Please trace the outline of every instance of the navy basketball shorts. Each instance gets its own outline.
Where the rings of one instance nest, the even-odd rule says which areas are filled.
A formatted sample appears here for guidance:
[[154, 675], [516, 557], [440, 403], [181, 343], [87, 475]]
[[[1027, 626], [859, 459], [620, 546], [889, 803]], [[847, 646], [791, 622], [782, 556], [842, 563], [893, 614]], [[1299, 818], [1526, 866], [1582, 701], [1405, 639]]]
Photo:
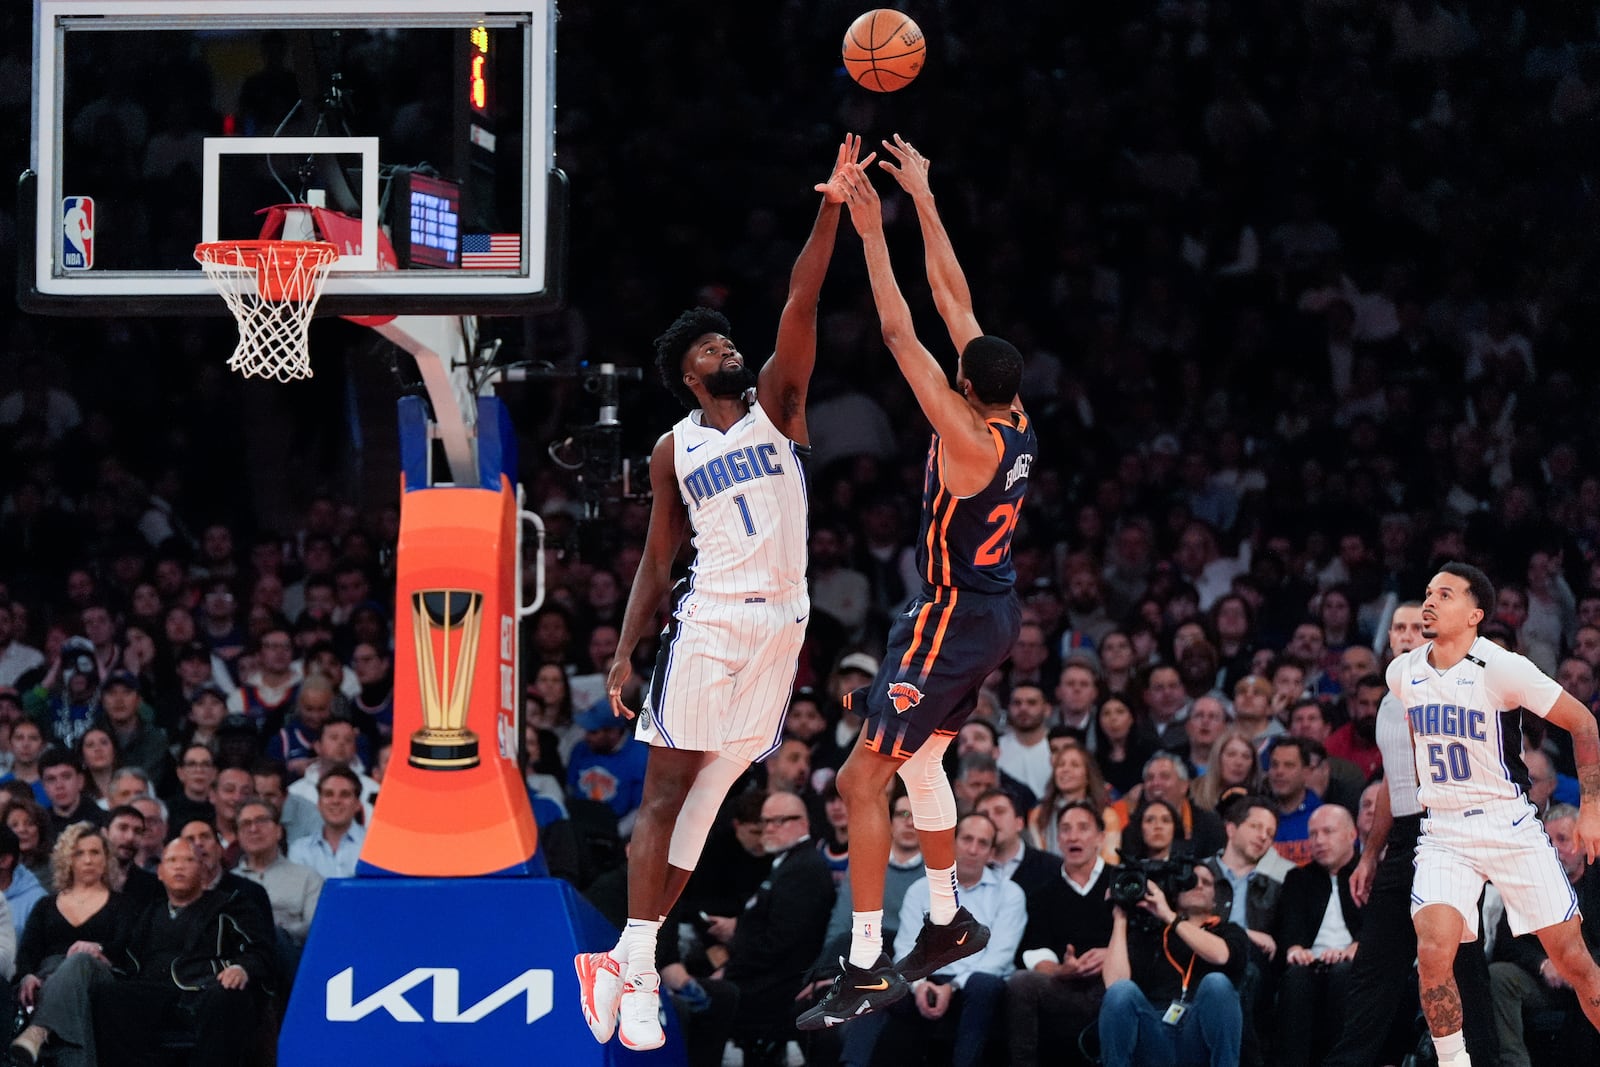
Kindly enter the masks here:
[[872, 750], [904, 761], [935, 734], [954, 735], [971, 714], [984, 679], [1007, 660], [1021, 624], [1021, 605], [1014, 593], [988, 594], [941, 587], [913, 598], [894, 621], [877, 677], [869, 686], [848, 696], [849, 706], [863, 714], [862, 742]]

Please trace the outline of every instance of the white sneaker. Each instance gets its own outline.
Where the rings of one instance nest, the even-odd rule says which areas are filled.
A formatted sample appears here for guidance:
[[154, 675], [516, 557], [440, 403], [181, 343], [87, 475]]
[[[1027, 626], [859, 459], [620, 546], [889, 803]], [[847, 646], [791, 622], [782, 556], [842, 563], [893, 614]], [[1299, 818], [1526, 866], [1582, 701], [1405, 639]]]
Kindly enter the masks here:
[[608, 1043], [616, 1028], [623, 983], [619, 964], [606, 952], [579, 953], [573, 960], [580, 986], [582, 1011], [594, 1037], [601, 1044]]
[[619, 1024], [621, 1042], [626, 1048], [636, 1051], [646, 1051], [661, 1047], [666, 1042], [660, 1016], [661, 1008], [659, 976], [653, 971], [632, 976], [624, 982], [620, 1005]]

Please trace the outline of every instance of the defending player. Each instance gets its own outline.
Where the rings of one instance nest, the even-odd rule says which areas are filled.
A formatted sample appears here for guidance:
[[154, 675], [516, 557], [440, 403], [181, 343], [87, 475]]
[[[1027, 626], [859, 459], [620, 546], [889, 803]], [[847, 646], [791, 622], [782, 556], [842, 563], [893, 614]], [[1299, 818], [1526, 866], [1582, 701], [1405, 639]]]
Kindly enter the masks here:
[[839, 177], [871, 162], [857, 163], [860, 139], [848, 134], [839, 152], [810, 235], [793, 268], [773, 355], [758, 375], [746, 366], [723, 315], [704, 307], [684, 312], [654, 343], [662, 379], [691, 412], [658, 440], [651, 457], [652, 507], [646, 542], [606, 682], [614, 714], [634, 718], [620, 695], [631, 674], [630, 659], [669, 586], [671, 568], [688, 531], [697, 553], [688, 578], [680, 582], [638, 726], [638, 736], [652, 745], [630, 853], [629, 920], [615, 949], [575, 957], [584, 1014], [597, 1041], [607, 1042], [620, 1019], [621, 1041], [629, 1049], [646, 1050], [663, 1044], [655, 947], [659, 928], [698, 862], [704, 841], [731, 783], [778, 745], [810, 609], [805, 577], [807, 504], [801, 457], [810, 449], [804, 404], [815, 357], [817, 301], [834, 246], [842, 196]]
[[1556, 853], [1526, 794], [1529, 782], [1522, 760], [1521, 707], [1571, 733], [1583, 801], [1575, 833], [1591, 864], [1600, 853], [1600, 732], [1590, 711], [1526, 659], [1478, 636], [1478, 628], [1496, 594], [1484, 572], [1468, 564], [1445, 563], [1429, 584], [1421, 614], [1428, 644], [1395, 658], [1388, 669], [1388, 685], [1409, 716], [1421, 803], [1427, 812], [1417, 849], [1411, 908], [1417, 935], [1421, 1001], [1442, 1067], [1471, 1064], [1463, 1045], [1461, 999], [1451, 969], [1461, 940], [1477, 936], [1478, 900], [1485, 880], [1494, 883], [1503, 897], [1513, 935], [1534, 931], [1561, 978], [1573, 988], [1588, 1019], [1600, 1029], [1600, 972], [1582, 939], [1576, 900]]
[[[883, 145], [900, 165], [883, 164], [916, 203], [926, 249], [926, 268], [937, 307], [960, 356], [954, 392], [944, 371], [914, 334], [910, 311], [891, 271], [878, 196], [863, 168], [846, 169], [842, 181], [852, 221], [862, 239], [883, 338], [933, 428], [925, 481], [917, 559], [924, 586], [891, 628], [880, 671], [871, 685], [850, 698], [865, 701], [864, 726], [836, 781], [849, 809], [853, 925], [850, 955], [827, 993], [796, 1021], [801, 1029], [820, 1029], [881, 1008], [906, 995], [912, 983], [984, 947], [990, 933], [955, 899], [955, 800], [940, 761], [951, 740], [970, 713], [983, 678], [1004, 662], [1021, 624], [1010, 549], [1036, 450], [1036, 437], [1016, 398], [1022, 371], [1021, 356], [1010, 343], [981, 333], [971, 307], [969, 291], [927, 185], [927, 161], [899, 136]], [[922, 845], [930, 891], [930, 911], [911, 953], [893, 965], [882, 952], [882, 901], [890, 828], [882, 797], [896, 772], [904, 780]]]

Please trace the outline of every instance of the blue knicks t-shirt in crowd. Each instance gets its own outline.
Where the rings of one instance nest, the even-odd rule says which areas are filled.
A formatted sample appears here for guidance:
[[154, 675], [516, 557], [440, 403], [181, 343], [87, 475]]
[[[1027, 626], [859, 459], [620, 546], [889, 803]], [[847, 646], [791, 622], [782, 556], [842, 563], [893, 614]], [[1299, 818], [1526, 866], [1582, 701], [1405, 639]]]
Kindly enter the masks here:
[[1309, 836], [1309, 817], [1323, 802], [1315, 792], [1308, 789], [1301, 804], [1293, 811], [1279, 814], [1275, 846], [1280, 855], [1299, 866], [1303, 866], [1312, 860]]
[[568, 788], [573, 795], [605, 803], [621, 818], [638, 807], [642, 800], [643, 787], [649, 751], [648, 745], [628, 737], [613, 753], [594, 753], [585, 741], [581, 741], [572, 749], [568, 769]]

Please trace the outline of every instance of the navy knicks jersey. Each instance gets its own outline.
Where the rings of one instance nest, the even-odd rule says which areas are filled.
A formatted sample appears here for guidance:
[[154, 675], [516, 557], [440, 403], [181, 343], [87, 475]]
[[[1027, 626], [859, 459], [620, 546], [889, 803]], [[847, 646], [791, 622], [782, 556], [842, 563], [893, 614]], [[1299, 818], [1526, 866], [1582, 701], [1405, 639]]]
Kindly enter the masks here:
[[927, 588], [951, 587], [989, 594], [1009, 592], [1016, 581], [1010, 546], [1025, 496], [1030, 469], [1037, 451], [1036, 435], [1026, 414], [1014, 410], [1006, 416], [988, 419], [988, 427], [1001, 461], [992, 482], [978, 493], [965, 498], [954, 496], [944, 482], [944, 451], [938, 433], [932, 436], [927, 463], [921, 513], [922, 525], [916, 558], [918, 571]]

